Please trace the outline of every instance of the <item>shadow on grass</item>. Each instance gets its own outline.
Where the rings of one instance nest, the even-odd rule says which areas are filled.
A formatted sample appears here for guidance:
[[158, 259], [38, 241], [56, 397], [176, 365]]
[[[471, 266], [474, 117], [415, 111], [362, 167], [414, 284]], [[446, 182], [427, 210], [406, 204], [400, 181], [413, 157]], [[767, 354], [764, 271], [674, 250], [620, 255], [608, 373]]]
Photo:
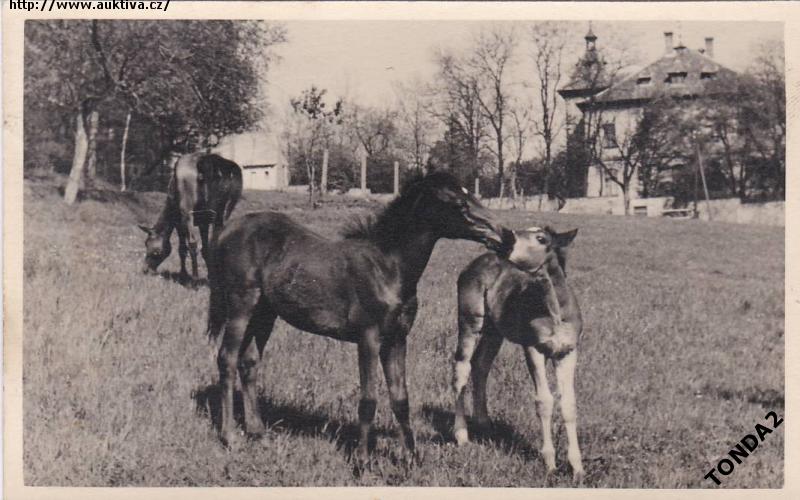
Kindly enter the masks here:
[[[280, 404], [260, 395], [259, 400], [259, 410], [262, 420], [271, 431], [313, 437], [321, 437], [335, 444], [338, 450], [342, 451], [348, 459], [352, 458], [359, 441], [359, 431], [356, 423], [333, 420], [323, 413], [299, 408], [289, 404]], [[214, 428], [219, 432], [221, 421], [221, 391], [217, 383], [194, 391], [192, 396], [195, 401], [197, 414], [210, 418]], [[242, 393], [237, 390], [234, 394], [234, 415], [237, 425], [244, 428]], [[383, 427], [373, 426], [369, 444], [370, 452], [374, 451], [377, 436], [395, 436], [395, 433]]]
[[[502, 421], [493, 421], [487, 426], [477, 425], [469, 416], [467, 422], [470, 439], [476, 442], [484, 441], [495, 445], [507, 454], [518, 454], [527, 460], [540, 460], [540, 452], [529, 444], [523, 435], [517, 432], [509, 423]], [[436, 436], [431, 440], [438, 444], [455, 443], [455, 438], [453, 434], [454, 413], [438, 406], [426, 404], [422, 410], [422, 415], [429, 421], [436, 431]]]
[[709, 394], [716, 398], [728, 401], [745, 401], [752, 404], [756, 404], [767, 410], [773, 410], [777, 408], [785, 409], [785, 399], [783, 393], [773, 389], [764, 389], [748, 388], [740, 390], [708, 385], [703, 387], [702, 392]]
[[199, 278], [195, 280], [188, 276], [183, 275], [179, 272], [162, 271], [158, 274], [162, 279], [166, 279], [174, 282], [188, 289], [196, 289], [210, 285], [207, 278]]

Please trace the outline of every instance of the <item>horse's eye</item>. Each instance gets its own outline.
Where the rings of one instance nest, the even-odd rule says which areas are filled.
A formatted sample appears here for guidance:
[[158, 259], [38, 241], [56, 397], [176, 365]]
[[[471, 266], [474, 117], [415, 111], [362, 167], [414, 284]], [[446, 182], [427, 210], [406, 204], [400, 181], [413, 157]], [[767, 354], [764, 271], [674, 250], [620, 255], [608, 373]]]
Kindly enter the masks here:
[[536, 238], [539, 243], [544, 245], [547, 244], [547, 239], [543, 236], [537, 236]]

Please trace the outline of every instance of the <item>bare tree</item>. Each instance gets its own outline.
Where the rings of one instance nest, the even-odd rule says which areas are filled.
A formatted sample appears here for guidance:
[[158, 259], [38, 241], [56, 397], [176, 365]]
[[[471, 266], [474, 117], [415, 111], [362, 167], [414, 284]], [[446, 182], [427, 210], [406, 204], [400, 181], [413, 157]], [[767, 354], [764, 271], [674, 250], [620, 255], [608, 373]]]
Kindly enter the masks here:
[[346, 120], [347, 124], [368, 156], [377, 156], [388, 152], [394, 145], [398, 131], [397, 126], [397, 112], [389, 108], [380, 109], [354, 105]]
[[459, 140], [466, 146], [467, 168], [471, 173], [473, 180], [479, 178], [481, 163], [480, 158], [487, 137], [486, 122], [478, 100], [479, 88], [479, 83], [476, 76], [467, 70], [462, 59], [449, 51], [441, 51], [435, 55], [438, 68], [438, 72], [431, 93], [437, 97], [435, 104], [431, 107], [432, 113], [441, 123], [446, 130], [454, 132]]
[[[538, 108], [536, 117], [531, 120], [534, 133], [542, 139], [544, 159], [543, 164], [544, 169], [542, 193], [548, 195], [550, 190], [549, 183], [553, 152], [553, 144], [561, 125], [557, 123], [557, 119], [559, 107], [559, 97], [557, 91], [562, 81], [562, 62], [566, 41], [562, 31], [556, 23], [548, 22], [535, 24], [530, 28], [529, 35], [532, 46], [531, 58], [534, 64], [535, 72], [535, 87], [537, 91], [537, 100]], [[595, 80], [600, 76], [592, 75]]]
[[517, 193], [517, 180], [525, 149], [528, 142], [533, 121], [532, 116], [532, 107], [526, 101], [517, 101], [510, 108], [509, 112], [512, 119], [511, 126], [511, 135], [514, 157], [514, 161], [509, 164], [509, 188], [511, 189], [512, 197], [516, 197]]
[[417, 171], [421, 172], [425, 166], [425, 159], [432, 143], [431, 136], [435, 127], [431, 108], [430, 97], [426, 91], [424, 84], [417, 78], [406, 84], [397, 81], [394, 86], [397, 99], [398, 110], [401, 132], [401, 138], [399, 144], [409, 158], [410, 162]]
[[489, 30], [479, 32], [474, 41], [473, 47], [466, 61], [466, 65], [474, 76], [477, 86], [476, 98], [482, 113], [490, 127], [493, 140], [488, 148], [497, 159], [497, 171], [501, 197], [504, 195], [507, 181], [505, 174], [505, 145], [508, 135], [507, 119], [510, 113], [511, 95], [509, 81], [509, 71], [513, 63], [514, 50], [517, 44], [515, 31], [511, 28], [502, 28], [497, 26]]
[[331, 126], [341, 120], [342, 114], [342, 101], [338, 99], [332, 108], [326, 110], [326, 103], [324, 97], [327, 91], [314, 86], [302, 92], [300, 97], [291, 99], [290, 103], [293, 111], [286, 131], [290, 158], [294, 148], [301, 157], [307, 173], [309, 185], [309, 203], [316, 207], [316, 184], [317, 160], [320, 152], [325, 146], [331, 133]]

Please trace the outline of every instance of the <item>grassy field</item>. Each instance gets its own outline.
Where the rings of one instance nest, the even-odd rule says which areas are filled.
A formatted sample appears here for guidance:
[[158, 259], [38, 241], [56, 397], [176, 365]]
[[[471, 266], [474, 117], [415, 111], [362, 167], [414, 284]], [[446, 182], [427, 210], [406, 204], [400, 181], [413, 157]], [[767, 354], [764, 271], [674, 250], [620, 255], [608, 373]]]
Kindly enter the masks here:
[[[476, 243], [441, 241], [419, 286], [420, 310], [409, 342], [409, 383], [413, 422], [424, 459], [423, 466], [406, 470], [397, 459], [397, 431], [383, 386], [376, 420], [378, 437], [373, 469], [356, 478], [347, 459], [355, 436], [358, 378], [355, 346], [299, 332], [280, 321], [266, 349], [261, 382], [262, 411], [270, 429], [262, 441], [241, 443], [230, 452], [219, 444], [211, 421], [217, 410], [216, 366], [204, 336], [208, 287], [185, 288], [174, 281], [140, 274], [144, 235], [134, 225], [154, 222], [164, 196], [154, 193], [124, 195], [99, 190], [68, 210], [59, 199], [60, 178], [26, 179], [24, 207], [24, 472], [26, 485], [97, 486], [365, 486], [572, 486], [559, 414], [555, 412], [558, 473], [545, 484], [533, 390], [520, 348], [505, 343], [490, 375], [489, 392], [494, 429], [466, 447], [455, 447], [452, 434], [453, 404], [449, 381], [456, 336], [455, 283], [459, 271], [483, 249]], [[784, 234], [782, 228], [638, 218], [500, 212], [512, 228], [550, 222], [559, 229], [580, 228], [568, 265], [569, 277], [581, 303], [586, 324], [577, 371], [578, 427], [589, 487], [713, 488], [704, 475], [771, 410], [784, 414]], [[378, 204], [335, 198], [316, 211], [306, 210], [302, 195], [248, 192], [237, 213], [266, 208], [283, 210], [326, 234], [334, 234], [350, 216], [378, 208]], [[772, 488], [783, 486], [784, 427], [779, 427], [724, 481], [721, 487]], [[161, 268], [178, 271], [175, 254]]]

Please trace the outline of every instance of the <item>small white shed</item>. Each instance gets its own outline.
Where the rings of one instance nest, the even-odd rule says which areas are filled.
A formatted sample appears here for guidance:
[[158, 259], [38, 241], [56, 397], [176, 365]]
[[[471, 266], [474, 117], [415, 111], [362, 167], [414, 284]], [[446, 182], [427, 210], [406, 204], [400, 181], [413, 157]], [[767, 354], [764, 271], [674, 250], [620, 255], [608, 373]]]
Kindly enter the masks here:
[[222, 139], [214, 152], [239, 164], [243, 170], [243, 189], [248, 190], [284, 190], [289, 184], [289, 176], [288, 167], [275, 137], [265, 131], [253, 131], [245, 133], [227, 136]]

